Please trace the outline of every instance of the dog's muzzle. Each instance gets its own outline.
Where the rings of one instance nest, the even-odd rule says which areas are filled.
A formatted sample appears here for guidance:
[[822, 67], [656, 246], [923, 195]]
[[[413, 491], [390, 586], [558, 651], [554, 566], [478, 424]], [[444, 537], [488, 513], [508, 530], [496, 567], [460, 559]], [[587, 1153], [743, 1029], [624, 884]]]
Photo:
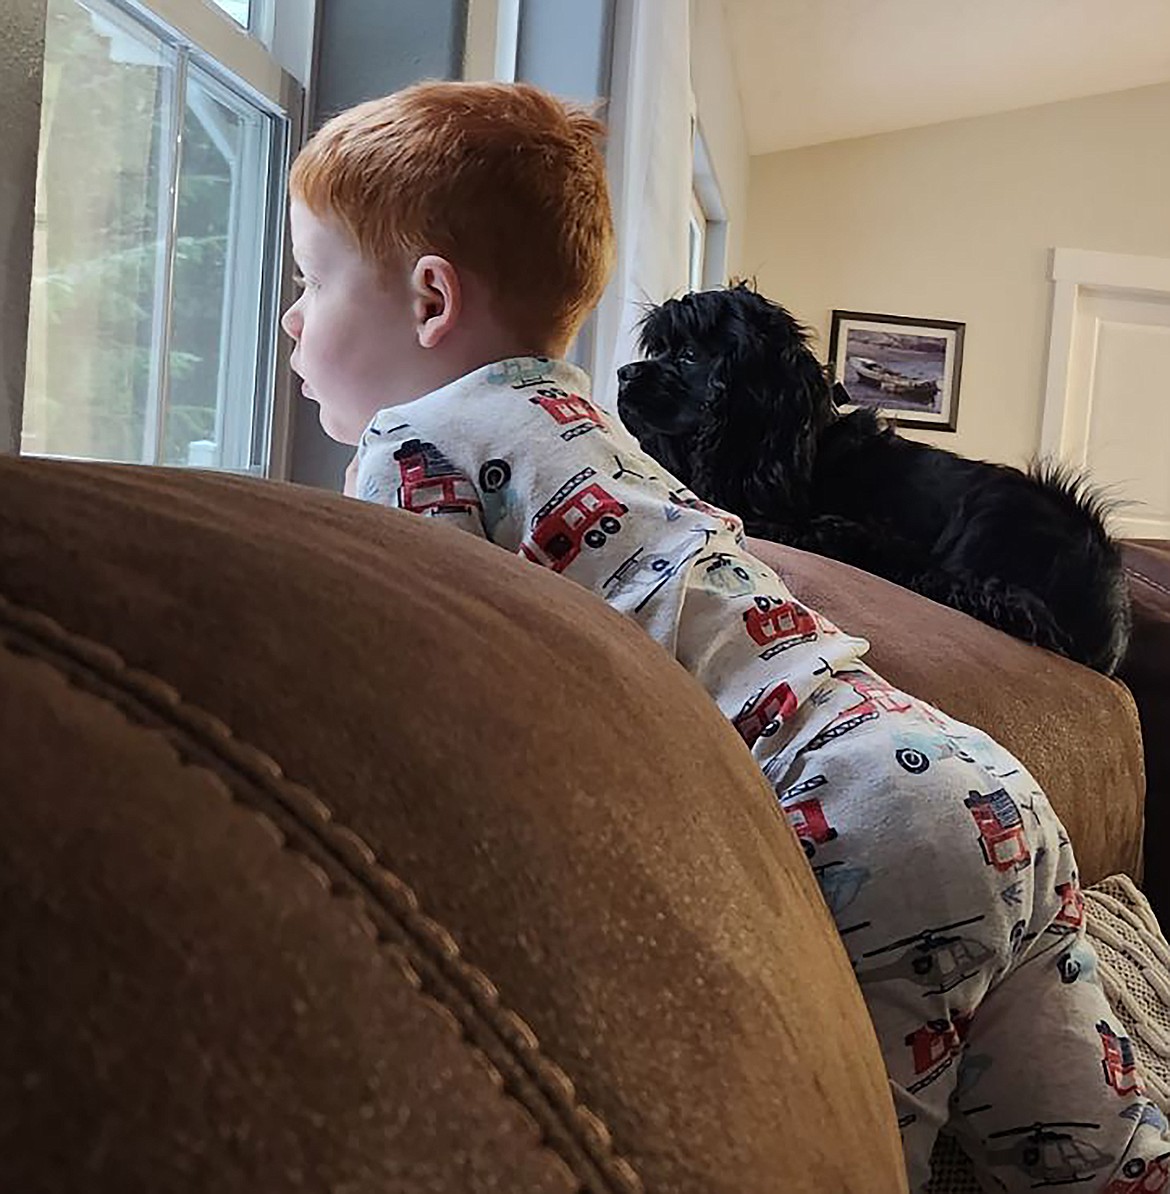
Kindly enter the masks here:
[[650, 362], [639, 361], [624, 365], [617, 370], [617, 374], [619, 381], [619, 395], [626, 394], [630, 386], [637, 386], [640, 380], [644, 381], [647, 373], [652, 367]]
[[629, 363], [617, 370], [619, 385], [617, 407], [619, 418], [636, 437], [643, 441], [646, 434], [678, 436], [694, 430], [701, 418], [702, 404], [688, 401], [685, 380], [672, 365], [659, 359]]
[[636, 434], [645, 429], [645, 420], [640, 417], [643, 413], [641, 409], [646, 392], [649, 370], [649, 363], [644, 361], [628, 363], [617, 370], [619, 384], [617, 406], [619, 417], [629, 430]]

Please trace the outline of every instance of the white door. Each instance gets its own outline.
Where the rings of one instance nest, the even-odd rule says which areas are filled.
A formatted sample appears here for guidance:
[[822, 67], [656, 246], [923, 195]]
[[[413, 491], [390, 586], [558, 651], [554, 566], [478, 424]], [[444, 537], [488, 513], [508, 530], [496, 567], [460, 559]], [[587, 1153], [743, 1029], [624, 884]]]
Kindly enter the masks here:
[[1111, 530], [1122, 538], [1170, 538], [1170, 260], [1057, 249], [1053, 265], [1055, 288], [1042, 449], [1076, 466], [1087, 468], [1095, 482], [1121, 503], [1111, 518]]

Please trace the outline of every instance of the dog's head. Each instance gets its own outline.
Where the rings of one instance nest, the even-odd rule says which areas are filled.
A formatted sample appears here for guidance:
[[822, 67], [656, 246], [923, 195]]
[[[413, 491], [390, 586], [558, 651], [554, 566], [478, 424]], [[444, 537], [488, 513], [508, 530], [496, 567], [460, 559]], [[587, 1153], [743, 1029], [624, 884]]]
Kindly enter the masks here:
[[823, 368], [807, 346], [808, 333], [786, 310], [742, 283], [729, 288], [692, 293], [650, 310], [641, 326], [640, 345], [647, 359], [619, 368], [618, 416], [650, 455], [701, 497], [752, 521], [780, 522], [800, 514], [807, 493], [817, 434], [833, 418], [833, 396]]

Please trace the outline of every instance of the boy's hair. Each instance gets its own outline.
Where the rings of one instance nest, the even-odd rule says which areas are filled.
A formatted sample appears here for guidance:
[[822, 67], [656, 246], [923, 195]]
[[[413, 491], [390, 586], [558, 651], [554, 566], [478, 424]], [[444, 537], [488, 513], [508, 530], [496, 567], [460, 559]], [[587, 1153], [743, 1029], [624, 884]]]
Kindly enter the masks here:
[[600, 140], [605, 127], [589, 113], [527, 84], [424, 82], [342, 112], [323, 126], [299, 154], [291, 171], [291, 192], [320, 218], [332, 215], [345, 226], [365, 256], [387, 270], [428, 252], [441, 255], [485, 280], [500, 309], [503, 324], [522, 336], [532, 338], [532, 349], [571, 338], [601, 296], [612, 265], [614, 233]]

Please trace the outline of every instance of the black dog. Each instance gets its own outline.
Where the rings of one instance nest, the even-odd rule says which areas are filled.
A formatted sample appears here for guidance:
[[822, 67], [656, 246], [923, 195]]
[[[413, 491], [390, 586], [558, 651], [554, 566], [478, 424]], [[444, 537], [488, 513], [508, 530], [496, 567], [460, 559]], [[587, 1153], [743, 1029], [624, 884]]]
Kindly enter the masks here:
[[692, 294], [650, 310], [641, 327], [641, 346], [648, 359], [619, 369], [618, 415], [648, 453], [703, 499], [741, 516], [750, 534], [837, 558], [952, 606], [1027, 641], [1049, 648], [1109, 675], [1120, 664], [1128, 639], [1130, 618], [1128, 592], [1119, 550], [1104, 528], [1104, 503], [1075, 472], [1053, 465], [1019, 469], [972, 460], [897, 436], [866, 407], [841, 415], [833, 398], [847, 394], [832, 385], [808, 346], [808, 333], [785, 309], [743, 285]]

